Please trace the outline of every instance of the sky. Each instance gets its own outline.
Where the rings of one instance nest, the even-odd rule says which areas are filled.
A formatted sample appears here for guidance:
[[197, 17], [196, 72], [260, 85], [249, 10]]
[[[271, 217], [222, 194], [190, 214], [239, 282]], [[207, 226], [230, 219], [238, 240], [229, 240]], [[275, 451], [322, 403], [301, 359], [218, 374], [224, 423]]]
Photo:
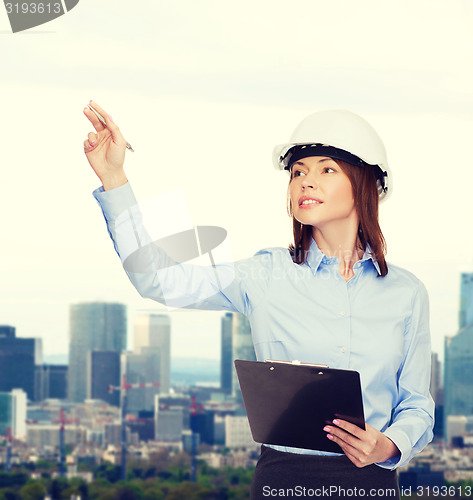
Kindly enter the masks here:
[[[235, 259], [247, 257], [264, 247], [287, 246], [291, 240], [290, 221], [286, 212], [287, 175], [272, 168], [271, 157], [273, 146], [287, 141], [296, 125], [308, 114], [321, 109], [348, 109], [365, 117], [384, 139], [393, 176], [393, 194], [380, 210], [380, 221], [388, 246], [387, 261], [412, 270], [426, 285], [430, 295], [432, 347], [442, 357], [444, 337], [457, 332], [460, 272], [473, 271], [473, 243], [471, 195], [473, 180], [469, 146], [473, 132], [473, 4], [470, 0], [385, 2], [380, 0], [284, 1], [139, 0], [83, 0], [66, 15], [25, 32], [11, 33], [6, 13], [0, 6], [1, 97], [0, 205], [2, 212], [1, 250], [0, 323], [16, 326], [18, 337], [42, 337], [44, 354], [68, 353], [69, 304], [99, 300], [128, 304], [130, 348], [133, 316], [138, 312], [164, 312], [172, 315], [172, 356], [219, 357], [221, 312], [167, 311], [163, 306], [141, 298], [128, 281], [115, 254], [99, 208], [91, 193], [100, 183], [86, 161], [82, 144], [91, 128], [81, 110], [92, 98], [110, 113], [136, 151], [126, 155], [125, 171], [140, 202], [178, 189], [183, 191], [194, 224], [223, 226], [227, 231]], [[156, 216], [172, 220], [172, 212]]]

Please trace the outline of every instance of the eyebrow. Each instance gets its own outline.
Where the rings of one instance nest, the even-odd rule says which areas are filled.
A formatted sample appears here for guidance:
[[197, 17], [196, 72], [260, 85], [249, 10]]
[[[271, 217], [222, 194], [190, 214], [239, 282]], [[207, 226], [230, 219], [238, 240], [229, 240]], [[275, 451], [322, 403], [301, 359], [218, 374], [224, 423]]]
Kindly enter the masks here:
[[[323, 158], [318, 161], [318, 163], [321, 163], [329, 161], [334, 161], [333, 158], [327, 157], [328, 158]], [[301, 165], [306, 166], [304, 162], [300, 160], [297, 161], [292, 164], [294, 165]]]

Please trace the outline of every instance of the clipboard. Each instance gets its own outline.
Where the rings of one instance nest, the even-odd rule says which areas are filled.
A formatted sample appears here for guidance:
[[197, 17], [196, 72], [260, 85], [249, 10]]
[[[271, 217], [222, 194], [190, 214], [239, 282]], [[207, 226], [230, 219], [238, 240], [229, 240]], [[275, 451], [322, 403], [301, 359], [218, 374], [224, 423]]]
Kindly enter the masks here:
[[335, 443], [327, 438], [323, 427], [336, 417], [350, 422], [365, 430], [365, 425], [360, 378], [359, 372], [353, 370], [335, 369], [320, 365], [305, 364], [294, 362], [268, 360], [264, 362], [258, 361], [234, 360], [236, 369], [253, 439], [257, 442], [261, 443], [332, 452], [343, 453], [342, 449]]

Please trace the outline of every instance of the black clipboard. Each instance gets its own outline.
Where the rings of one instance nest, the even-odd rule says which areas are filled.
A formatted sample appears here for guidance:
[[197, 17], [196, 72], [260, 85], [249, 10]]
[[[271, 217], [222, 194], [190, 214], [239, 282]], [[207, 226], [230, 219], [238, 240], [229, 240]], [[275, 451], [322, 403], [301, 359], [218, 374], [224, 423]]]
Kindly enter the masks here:
[[365, 429], [360, 377], [359, 372], [353, 370], [335, 369], [319, 365], [304, 364], [280, 361], [257, 361], [235, 360], [234, 364], [236, 369], [253, 439], [257, 442], [261, 443], [332, 452], [343, 453], [339, 446], [327, 438], [323, 427], [335, 418], [343, 419]]

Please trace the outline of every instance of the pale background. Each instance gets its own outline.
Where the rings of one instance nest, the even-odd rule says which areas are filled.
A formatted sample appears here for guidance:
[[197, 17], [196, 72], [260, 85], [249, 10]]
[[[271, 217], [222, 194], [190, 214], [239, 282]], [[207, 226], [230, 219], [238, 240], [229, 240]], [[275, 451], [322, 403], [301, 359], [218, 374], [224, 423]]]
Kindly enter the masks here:
[[[1, 253], [0, 324], [16, 325], [19, 337], [42, 337], [45, 354], [68, 353], [68, 309], [71, 302], [100, 300], [128, 303], [130, 320], [136, 310], [164, 311], [161, 306], [140, 298], [127, 279], [114, 252], [99, 209], [90, 193], [100, 184], [83, 156], [82, 143], [91, 128], [81, 111], [90, 98], [98, 101], [113, 117], [137, 152], [127, 154], [126, 171], [140, 201], [177, 188], [184, 191], [194, 225], [220, 225], [228, 230], [235, 259], [246, 257], [266, 246], [286, 246], [292, 238], [286, 208], [287, 176], [271, 167], [272, 146], [286, 141], [299, 120], [317, 109], [347, 108], [366, 117], [384, 138], [394, 179], [394, 193], [381, 210], [381, 222], [388, 245], [388, 260], [409, 269], [425, 282], [430, 295], [433, 349], [442, 355], [444, 336], [456, 333], [459, 302], [459, 272], [473, 270], [472, 187], [473, 87], [473, 1], [379, 1], [281, 1], [139, 0], [82, 0], [68, 15], [23, 33], [12, 34], [5, 11], [0, 7], [1, 88]], [[220, 312], [174, 311], [172, 355], [219, 358]], [[173, 212], [156, 216], [172, 218]]]

